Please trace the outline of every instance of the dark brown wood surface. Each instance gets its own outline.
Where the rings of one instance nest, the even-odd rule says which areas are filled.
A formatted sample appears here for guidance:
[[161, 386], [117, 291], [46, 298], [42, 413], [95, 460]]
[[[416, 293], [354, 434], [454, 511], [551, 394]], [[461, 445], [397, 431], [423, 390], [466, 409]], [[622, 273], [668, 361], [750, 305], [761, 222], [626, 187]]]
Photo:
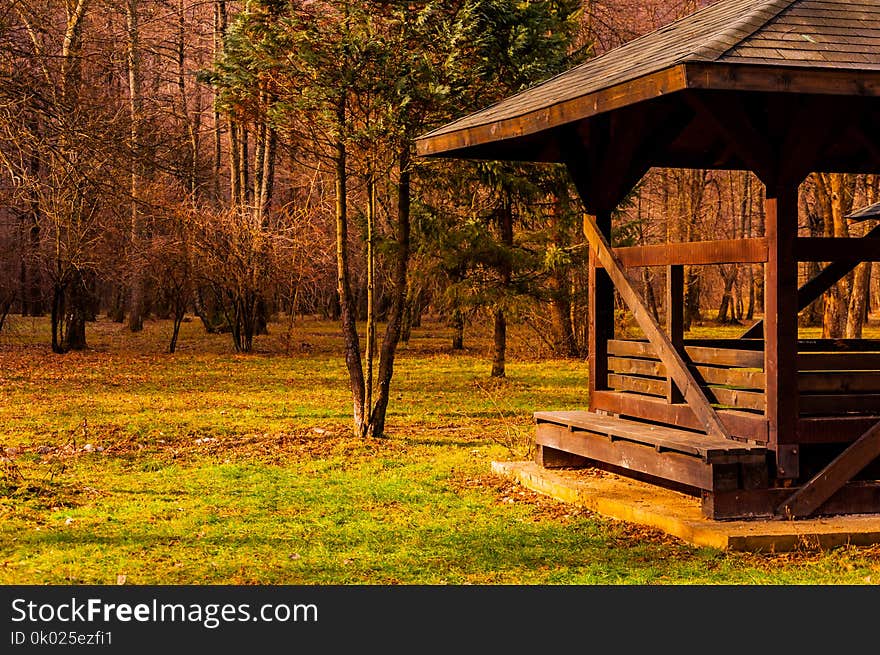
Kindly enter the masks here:
[[[770, 442], [779, 451], [779, 445], [796, 443], [796, 431], [799, 414], [797, 382], [798, 356], [797, 294], [798, 284], [798, 270], [794, 255], [794, 240], [797, 234], [798, 216], [798, 189], [796, 184], [787, 184], [769, 192], [765, 204], [765, 220], [769, 257], [765, 269], [765, 347], [766, 403]], [[798, 478], [797, 451], [793, 448], [777, 459], [777, 473], [784, 478]]]

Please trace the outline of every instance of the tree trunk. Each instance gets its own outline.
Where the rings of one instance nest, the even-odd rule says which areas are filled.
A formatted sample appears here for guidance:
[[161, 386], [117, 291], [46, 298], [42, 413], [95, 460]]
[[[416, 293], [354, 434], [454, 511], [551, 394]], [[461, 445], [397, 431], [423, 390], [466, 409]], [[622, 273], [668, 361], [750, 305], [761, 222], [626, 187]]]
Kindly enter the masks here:
[[[847, 174], [829, 174], [819, 173], [814, 176], [816, 185], [817, 195], [824, 221], [824, 236], [830, 237], [848, 238], [848, 228], [845, 216], [851, 211], [852, 207], [855, 177]], [[831, 288], [826, 295], [823, 322], [823, 338], [843, 338], [845, 334], [847, 311], [852, 280], [852, 273]]]
[[[508, 193], [504, 189], [502, 200], [496, 213], [501, 243], [505, 247], [501, 257], [500, 270], [500, 282], [502, 293], [509, 293], [512, 279], [512, 266], [510, 258], [510, 250], [513, 246], [513, 217], [511, 203]], [[491, 373], [491, 377], [506, 377], [506, 319], [503, 308], [497, 307], [494, 314], [493, 362]]]
[[365, 384], [359, 339], [356, 323], [356, 309], [353, 303], [351, 288], [351, 277], [348, 252], [347, 177], [347, 154], [345, 140], [345, 127], [347, 123], [347, 114], [345, 106], [345, 98], [341, 97], [336, 109], [337, 129], [341, 132], [337, 137], [335, 160], [335, 176], [336, 198], [335, 209], [336, 231], [337, 281], [341, 325], [344, 337], [345, 359], [349, 377], [353, 403], [353, 414], [355, 429], [358, 436], [366, 436], [368, 427], [365, 403]]
[[372, 409], [369, 435], [375, 437], [383, 437], [397, 347], [400, 339], [403, 315], [407, 296], [407, 279], [410, 253], [411, 211], [411, 181], [409, 145], [408, 140], [402, 147], [399, 159], [398, 204], [397, 211], [396, 259], [392, 281], [391, 300], [384, 339], [381, 347], [379, 369], [377, 378], [378, 394], [375, 405]]
[[452, 350], [456, 351], [460, 351], [464, 349], [464, 330], [465, 324], [463, 312], [458, 308], [454, 308], [451, 315], [450, 324], [453, 330], [452, 339]]
[[845, 338], [850, 339], [862, 339], [862, 330], [866, 321], [868, 304], [869, 287], [872, 263], [863, 261], [856, 269], [847, 314]]
[[130, 279], [130, 291], [128, 327], [133, 333], [143, 330], [145, 295], [145, 268], [143, 263], [144, 235], [143, 217], [140, 206], [142, 169], [140, 148], [142, 90], [139, 14], [139, 0], [126, 0], [126, 15], [128, 39], [128, 63], [130, 127], [130, 237], [129, 269]]
[[[221, 187], [220, 183], [222, 164], [222, 123], [217, 100], [217, 91], [216, 86], [213, 91], [214, 98], [213, 125], [214, 150], [213, 155], [213, 188], [214, 202], [219, 205], [221, 200]], [[215, 61], [218, 60], [223, 49], [223, 41], [227, 27], [227, 16], [225, 0], [216, 0], [214, 7], [213, 43]]]
[[493, 360], [492, 366], [491, 377], [505, 377], [506, 373], [506, 318], [502, 309], [496, 309], [494, 316]]

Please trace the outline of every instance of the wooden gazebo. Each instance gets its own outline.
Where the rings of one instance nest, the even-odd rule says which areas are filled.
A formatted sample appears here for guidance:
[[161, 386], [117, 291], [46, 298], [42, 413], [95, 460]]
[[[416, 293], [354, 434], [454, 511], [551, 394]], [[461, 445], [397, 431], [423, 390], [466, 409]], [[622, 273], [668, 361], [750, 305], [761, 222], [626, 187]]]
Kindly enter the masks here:
[[[798, 337], [797, 314], [862, 261], [880, 261], [880, 228], [859, 239], [798, 237], [798, 187], [812, 171], [880, 174], [880, 0], [723, 0], [497, 104], [422, 136], [417, 143], [421, 156], [565, 163], [585, 206], [584, 230], [590, 245], [590, 353], [589, 411], [536, 412], [537, 461], [547, 467], [591, 464], [702, 496], [704, 514], [714, 518], [880, 512], [877, 458], [880, 453], [880, 341], [803, 340]], [[752, 170], [766, 186], [766, 232], [759, 238], [623, 248], [610, 247], [612, 212], [650, 167]], [[682, 266], [756, 262], [764, 264], [765, 319], [737, 340], [685, 341], [682, 318]], [[659, 325], [626, 277], [626, 269], [646, 266], [667, 268], [667, 325]], [[614, 339], [614, 289], [632, 312], [646, 340]], [[799, 261], [827, 262], [818, 276], [798, 289]]]

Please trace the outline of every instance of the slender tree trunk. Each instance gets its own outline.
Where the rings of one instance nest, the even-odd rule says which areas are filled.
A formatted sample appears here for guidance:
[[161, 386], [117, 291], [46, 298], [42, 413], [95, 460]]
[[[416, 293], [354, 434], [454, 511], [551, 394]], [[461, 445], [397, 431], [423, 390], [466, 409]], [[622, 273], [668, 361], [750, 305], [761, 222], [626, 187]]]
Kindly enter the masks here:
[[495, 309], [494, 318], [493, 343], [493, 359], [491, 377], [505, 377], [506, 373], [506, 320], [503, 309]]
[[465, 325], [464, 316], [461, 310], [457, 307], [452, 310], [450, 321], [450, 324], [453, 330], [452, 341], [452, 350], [459, 351], [464, 349], [464, 329]]
[[[497, 213], [497, 217], [501, 243], [505, 247], [505, 251], [502, 255], [502, 262], [500, 266], [501, 286], [503, 292], [508, 294], [512, 279], [512, 268], [510, 260], [510, 250], [513, 246], [513, 217], [510, 199], [505, 189], [503, 198]], [[497, 307], [494, 314], [493, 363], [490, 377], [506, 377], [506, 318], [503, 308]]]
[[[824, 232], [826, 237], [848, 237], [848, 228], [845, 217], [852, 207], [854, 176], [842, 174], [826, 174], [820, 173], [815, 175], [817, 194], [822, 210], [825, 225]], [[823, 338], [843, 338], [846, 331], [847, 309], [852, 281], [852, 273], [843, 280], [832, 287], [826, 295], [823, 323]]]
[[378, 394], [371, 416], [370, 435], [374, 437], [380, 437], [384, 435], [387, 408], [390, 396], [390, 387], [393, 374], [397, 347], [400, 340], [408, 286], [407, 281], [411, 244], [411, 182], [409, 140], [402, 147], [399, 159], [399, 168], [396, 249], [395, 265], [392, 281], [391, 300], [384, 339], [381, 347], [379, 369], [377, 378]]
[[[222, 122], [217, 101], [217, 90], [214, 86], [213, 93], [214, 97], [213, 128], [214, 147], [213, 158], [213, 190], [214, 200], [219, 206], [221, 199], [221, 188], [220, 184], [222, 165]], [[223, 48], [223, 40], [225, 36], [227, 25], [227, 16], [225, 0], [216, 0], [214, 7], [214, 14], [213, 37], [214, 59], [218, 60]]]
[[368, 427], [365, 403], [365, 385], [360, 346], [356, 323], [356, 309], [353, 303], [351, 288], [351, 277], [348, 253], [347, 174], [347, 153], [345, 141], [345, 128], [347, 124], [347, 114], [345, 104], [345, 97], [341, 97], [336, 109], [337, 128], [340, 132], [337, 138], [335, 160], [335, 176], [336, 198], [335, 214], [336, 224], [337, 284], [339, 300], [340, 318], [345, 344], [345, 359], [348, 372], [353, 401], [353, 414], [356, 433], [360, 436], [366, 436]]
[[140, 33], [139, 19], [140, 15], [139, 0], [127, 0], [126, 13], [128, 40], [128, 64], [130, 125], [130, 204], [130, 255], [129, 259], [130, 291], [128, 328], [134, 333], [143, 330], [145, 295], [145, 270], [143, 262], [144, 238], [143, 218], [140, 206], [142, 167], [141, 160], [142, 83], [141, 70]]

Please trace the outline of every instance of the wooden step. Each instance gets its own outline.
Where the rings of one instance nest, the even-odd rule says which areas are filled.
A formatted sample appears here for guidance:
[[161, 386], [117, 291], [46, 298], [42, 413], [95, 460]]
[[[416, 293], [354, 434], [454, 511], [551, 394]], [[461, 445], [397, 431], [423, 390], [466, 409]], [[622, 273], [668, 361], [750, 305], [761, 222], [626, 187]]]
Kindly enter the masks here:
[[698, 458], [707, 463], [727, 463], [739, 459], [752, 460], [756, 457], [763, 457], [766, 453], [766, 447], [748, 443], [711, 437], [706, 434], [632, 420], [600, 415], [586, 411], [554, 411], [552, 412], [535, 412], [534, 417], [538, 424], [547, 423], [564, 427], [573, 432], [584, 431], [604, 436], [612, 440], [626, 441], [650, 446], [659, 452], [667, 451]]

